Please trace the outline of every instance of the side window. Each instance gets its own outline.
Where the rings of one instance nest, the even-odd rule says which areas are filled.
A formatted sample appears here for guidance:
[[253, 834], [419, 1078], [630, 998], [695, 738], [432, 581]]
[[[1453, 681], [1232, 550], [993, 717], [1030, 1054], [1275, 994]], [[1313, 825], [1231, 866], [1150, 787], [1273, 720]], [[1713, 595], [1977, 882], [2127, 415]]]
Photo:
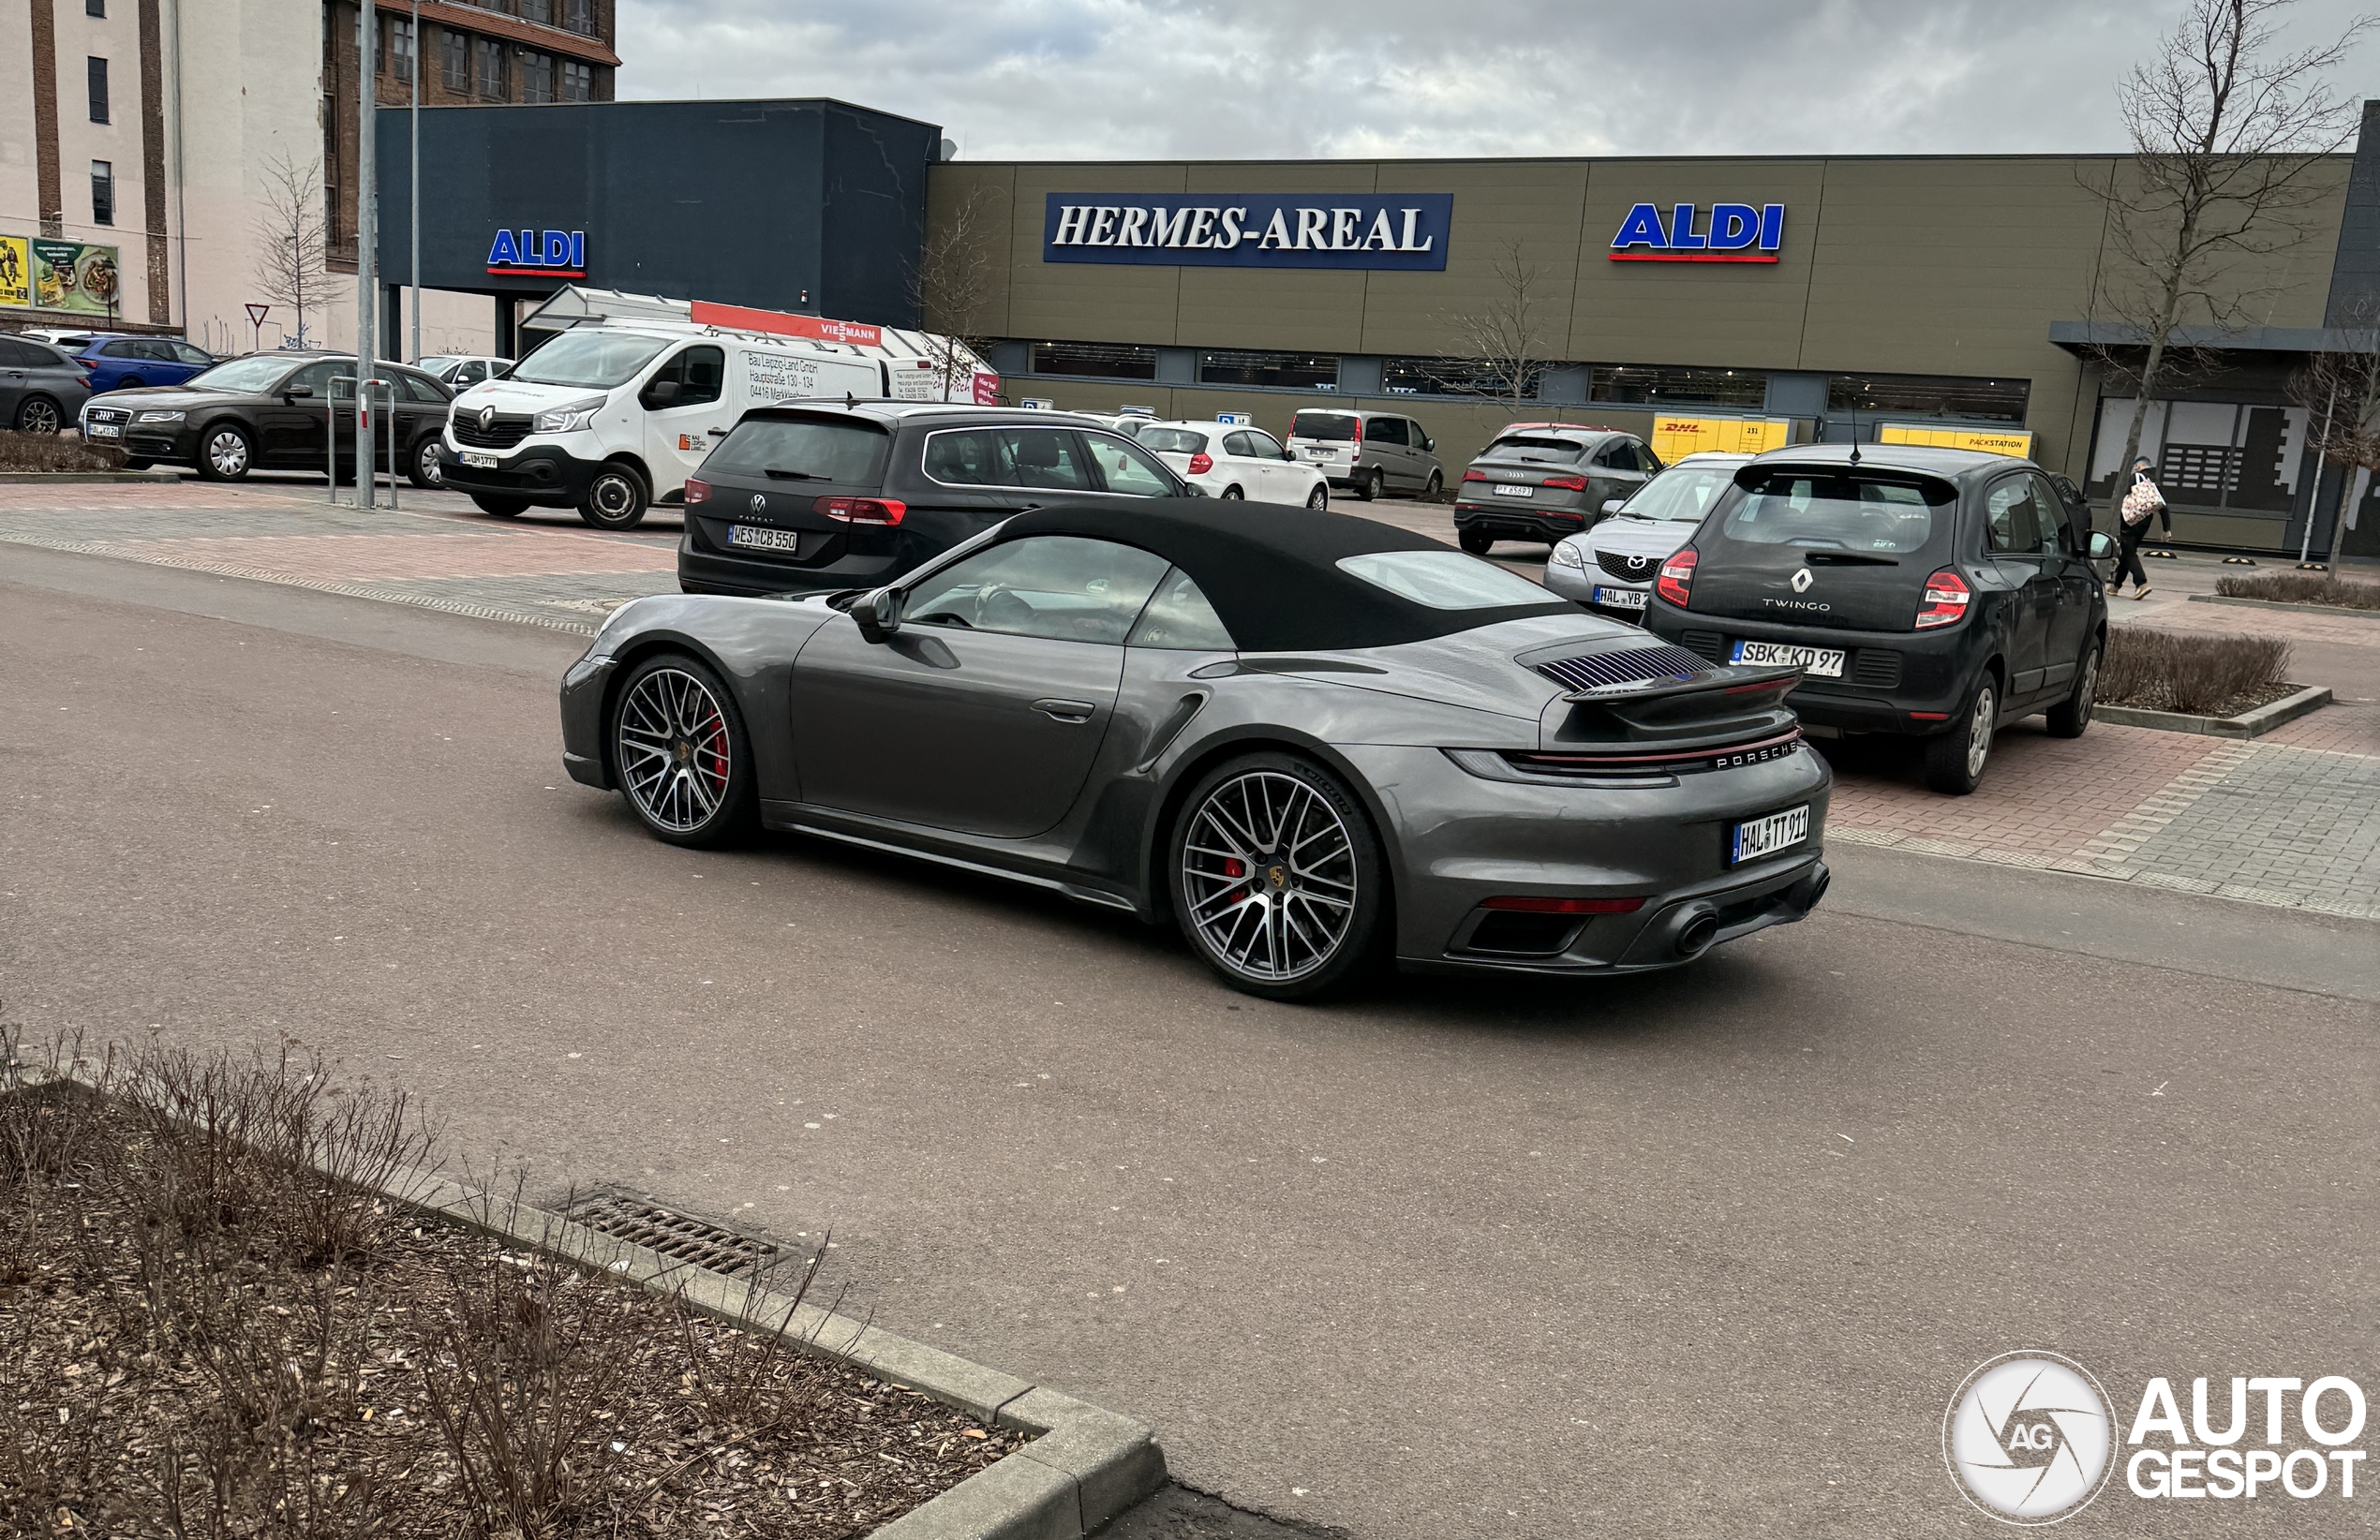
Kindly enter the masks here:
[[106, 344], [101, 349], [102, 356], [118, 359], [137, 359], [148, 357], [147, 349], [140, 340], [122, 340]]
[[442, 405], [449, 399], [437, 384], [425, 377], [408, 372], [393, 372], [395, 378], [400, 381], [410, 399], [417, 403]]
[[654, 379], [675, 379], [680, 384], [680, 391], [676, 405], [680, 407], [715, 403], [721, 398], [723, 385], [724, 354], [721, 348], [707, 345], [688, 348], [669, 362]]
[[35, 363], [36, 356], [32, 348], [10, 338], [0, 337], [0, 366], [14, 368], [24, 368]]
[[1236, 644], [1204, 595], [1187, 574], [1176, 567], [1168, 571], [1128, 637], [1126, 644], [1166, 650], [1236, 651]]
[[1658, 474], [1664, 468], [1661, 463], [1646, 445], [1641, 442], [1633, 442], [1632, 446], [1638, 469], [1648, 475]]
[[[282, 393], [300, 389], [310, 389], [317, 403], [330, 393], [334, 376], [353, 373], [352, 361], [319, 363], [305, 367], [286, 380], [281, 389]], [[342, 399], [352, 398], [353, 385], [350, 383], [337, 386]]]
[[454, 371], [454, 381], [458, 387], [465, 387], [483, 381], [487, 377], [487, 366], [482, 361], [472, 360], [463, 363]]
[[903, 624], [1108, 644], [1123, 644], [1169, 567], [1162, 558], [1115, 542], [1049, 534], [996, 544], [924, 581], [906, 597]]
[[1143, 496], [1174, 496], [1177, 487], [1159, 463], [1146, 452], [1121, 437], [1093, 433], [1083, 437], [1108, 493]]
[[2056, 554], [2065, 549], [2060, 540], [2060, 532], [2067, 529], [2068, 509], [2064, 500], [2044, 478], [2036, 475], [2030, 478], [2033, 483], [2033, 499], [2038, 510], [2042, 549], [2046, 554]]
[[2042, 548], [2042, 533], [2031, 483], [2029, 477], [2019, 475], [2004, 479], [1989, 487], [1986, 499], [1986, 549], [1991, 555], [2038, 555]]
[[1004, 457], [994, 431], [986, 429], [938, 432], [927, 438], [923, 465], [924, 473], [934, 481], [956, 485], [1013, 485], [1013, 477], [1004, 470]]
[[1248, 433], [1244, 430], [1236, 430], [1223, 436], [1222, 441], [1224, 450], [1227, 454], [1242, 457], [1255, 457], [1257, 453]]
[[180, 363], [188, 365], [203, 367], [209, 365], [213, 361], [204, 351], [185, 342], [174, 341], [171, 345]]
[[1243, 434], [1250, 448], [1245, 452], [1258, 458], [1277, 460], [1282, 458], [1285, 452], [1281, 444], [1269, 434], [1260, 430], [1251, 429]]
[[1596, 455], [1593, 463], [1601, 467], [1632, 471], [1637, 467], [1631, 441], [1623, 438], [1614, 440]]
[[1082, 452], [1076, 436], [1067, 430], [1027, 428], [1000, 430], [999, 436], [1014, 468], [1013, 485], [1034, 488], [1085, 491], [1092, 490], [1091, 480], [1082, 462]]
[[1370, 419], [1366, 424], [1366, 439], [1402, 447], [1409, 444], [1405, 420], [1390, 417]]

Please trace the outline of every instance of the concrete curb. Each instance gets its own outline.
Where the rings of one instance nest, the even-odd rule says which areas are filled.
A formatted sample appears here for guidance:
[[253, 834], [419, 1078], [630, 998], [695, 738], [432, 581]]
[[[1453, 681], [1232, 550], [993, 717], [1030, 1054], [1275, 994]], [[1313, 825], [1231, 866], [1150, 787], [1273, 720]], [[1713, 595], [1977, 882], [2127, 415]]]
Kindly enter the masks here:
[[118, 471], [37, 472], [0, 472], [0, 484], [34, 484], [143, 483], [176, 482], [183, 479], [175, 472], [122, 470]]
[[2094, 705], [2093, 718], [2104, 722], [2204, 735], [2238, 739], [2253, 739], [2329, 703], [2334, 696], [2328, 687], [2309, 687], [2233, 718], [2174, 713], [2099, 703]]
[[681, 1298], [689, 1307], [732, 1326], [765, 1334], [783, 1332], [788, 1344], [923, 1393], [993, 1424], [1037, 1433], [1035, 1441], [874, 1533], [885, 1540], [1079, 1540], [1166, 1484], [1166, 1464], [1151, 1429], [1138, 1421], [854, 1320], [602, 1235], [563, 1218], [423, 1170], [406, 1170], [381, 1186], [384, 1195], [489, 1236]]
[[2189, 595], [2188, 601], [2366, 619], [2380, 619], [2380, 610], [2365, 610], [2338, 605], [2291, 601], [2276, 601], [2216, 595]]

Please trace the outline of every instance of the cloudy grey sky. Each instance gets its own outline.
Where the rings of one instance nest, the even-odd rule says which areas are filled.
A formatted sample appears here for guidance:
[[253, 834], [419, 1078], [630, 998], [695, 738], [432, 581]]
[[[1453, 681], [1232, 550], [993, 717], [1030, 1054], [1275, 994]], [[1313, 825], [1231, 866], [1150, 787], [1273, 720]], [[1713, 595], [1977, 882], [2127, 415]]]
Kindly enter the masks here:
[[[834, 96], [940, 123], [966, 158], [1255, 158], [1562, 155], [2056, 152], [2119, 148], [2112, 86], [2180, 11], [2180, 0], [619, 0], [620, 97]], [[2300, 0], [2291, 40], [2328, 40], [2369, 0]], [[2339, 84], [2380, 92], [2380, 44], [2366, 44]]]

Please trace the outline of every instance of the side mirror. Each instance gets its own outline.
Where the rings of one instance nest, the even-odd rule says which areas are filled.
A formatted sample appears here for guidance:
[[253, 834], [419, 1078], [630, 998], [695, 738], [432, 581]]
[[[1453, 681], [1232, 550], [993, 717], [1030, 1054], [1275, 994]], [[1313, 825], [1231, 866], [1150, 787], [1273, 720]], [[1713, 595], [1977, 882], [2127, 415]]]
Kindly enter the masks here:
[[648, 409], [661, 409], [676, 405], [681, 392], [681, 385], [677, 380], [656, 380], [648, 385], [643, 393], [643, 404]]
[[2116, 545], [2111, 536], [2104, 531], [2093, 531], [2089, 539], [2088, 553], [2090, 559], [2110, 559], [2116, 555]]
[[1602, 513], [1609, 515], [1617, 513], [1623, 506], [1625, 500], [1621, 498], [1609, 498], [1601, 506]]
[[295, 386], [284, 391], [285, 403], [293, 403], [301, 399], [311, 399], [316, 392], [308, 386]]
[[1279, 457], [1284, 462], [1294, 462], [1298, 459], [1294, 451], [1284, 449]]
[[1424, 437], [1421, 446], [1425, 452], [1434, 452], [1435, 447], [1434, 438]]
[[848, 613], [853, 616], [864, 639], [870, 644], [883, 644], [900, 629], [903, 603], [901, 593], [897, 588], [886, 586], [868, 594], [853, 603]]

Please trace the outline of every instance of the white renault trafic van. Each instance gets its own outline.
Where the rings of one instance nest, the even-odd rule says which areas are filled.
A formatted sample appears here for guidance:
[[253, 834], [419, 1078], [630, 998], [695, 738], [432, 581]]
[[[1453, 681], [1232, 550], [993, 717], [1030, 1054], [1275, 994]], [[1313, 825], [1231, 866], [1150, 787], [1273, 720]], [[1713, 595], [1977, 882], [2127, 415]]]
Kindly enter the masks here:
[[602, 529], [636, 526], [652, 503], [681, 504], [685, 480], [750, 408], [804, 398], [883, 398], [896, 394], [885, 360], [852, 345], [656, 320], [575, 327], [536, 348], [503, 379], [490, 379], [459, 393], [452, 407], [439, 459], [444, 487], [467, 493], [488, 514], [512, 518], [531, 506], [575, 508], [586, 523]]

